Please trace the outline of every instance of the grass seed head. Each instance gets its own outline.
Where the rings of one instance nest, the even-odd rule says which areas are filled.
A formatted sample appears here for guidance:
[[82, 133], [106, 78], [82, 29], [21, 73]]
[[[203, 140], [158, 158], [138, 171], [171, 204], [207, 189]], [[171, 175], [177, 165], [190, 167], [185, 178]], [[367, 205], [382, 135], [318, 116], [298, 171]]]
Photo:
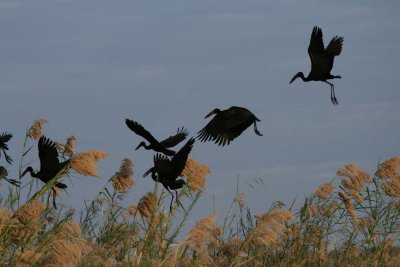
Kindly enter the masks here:
[[380, 164], [376, 173], [377, 176], [383, 179], [385, 178], [389, 178], [391, 179], [399, 177], [399, 173], [398, 171], [400, 164], [400, 157], [394, 157], [387, 160]]
[[111, 179], [114, 189], [118, 192], [123, 193], [127, 193], [134, 183], [133, 172], [133, 165], [130, 159], [124, 159], [121, 166], [119, 171], [115, 173], [115, 174]]
[[78, 154], [75, 158], [72, 159], [70, 166], [74, 170], [82, 175], [87, 176], [92, 176], [99, 177], [97, 169], [96, 162], [107, 157], [108, 153], [104, 151], [100, 150], [92, 150]]
[[344, 204], [346, 209], [350, 215], [354, 223], [355, 221], [356, 223], [356, 213], [354, 208], [352, 204], [351, 203], [350, 198], [343, 192], [339, 192], [338, 194], [339, 196], [342, 200]]
[[216, 214], [212, 214], [208, 216], [199, 220], [196, 224], [189, 232], [186, 240], [189, 247], [195, 251], [200, 254], [205, 254], [207, 250], [207, 247], [205, 243], [207, 241], [214, 244], [217, 242], [215, 235], [215, 229], [217, 228], [215, 223], [217, 218]]
[[331, 183], [324, 183], [317, 188], [316, 193], [316, 194], [320, 199], [325, 200], [330, 197], [335, 188], [335, 186]]
[[31, 138], [32, 139], [37, 140], [43, 135], [42, 133], [42, 129], [44, 125], [48, 124], [47, 120], [43, 119], [38, 119], [33, 122], [31, 127], [30, 128], [27, 132], [27, 137]]
[[364, 185], [372, 181], [370, 175], [366, 172], [362, 171], [356, 163], [348, 163], [350, 164], [346, 164], [344, 168], [340, 168], [337, 172], [337, 176], [341, 176], [348, 177], [341, 180], [342, 185], [346, 188], [352, 190], [359, 192]]
[[154, 214], [156, 210], [157, 200], [157, 198], [153, 192], [149, 192], [141, 198], [138, 204], [138, 206], [137, 208], [139, 212], [141, 215], [142, 216], [148, 219], [155, 215]]
[[187, 177], [188, 185], [188, 186], [192, 191], [197, 192], [204, 190], [205, 183], [206, 181], [206, 175], [210, 173], [211, 169], [207, 166], [201, 164], [192, 158], [188, 158], [184, 169], [182, 172], [182, 176], [183, 176]]

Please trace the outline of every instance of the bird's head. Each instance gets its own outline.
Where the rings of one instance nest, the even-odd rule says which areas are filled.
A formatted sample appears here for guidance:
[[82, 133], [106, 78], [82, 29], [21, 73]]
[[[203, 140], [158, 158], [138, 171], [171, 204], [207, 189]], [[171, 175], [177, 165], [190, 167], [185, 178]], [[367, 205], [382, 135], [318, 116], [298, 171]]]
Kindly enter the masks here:
[[137, 146], [135, 150], [137, 150], [141, 147], [145, 147], [145, 145], [146, 147], [145, 142], [140, 142], [138, 146]]
[[35, 174], [33, 168], [30, 166], [28, 166], [21, 175], [20, 178], [24, 176], [27, 172], [30, 172], [31, 176], [34, 177], [37, 175]]
[[215, 114], [218, 114], [221, 110], [217, 108], [216, 108], [213, 110], [204, 117], [205, 118], [207, 118]]
[[295, 80], [300, 77], [302, 77], [304, 80], [304, 74], [301, 72], [299, 72], [291, 79], [289, 84], [290, 84]]
[[151, 172], [152, 176], [155, 175], [155, 168], [153, 167], [148, 170], [143, 174], [143, 178], [147, 177]]

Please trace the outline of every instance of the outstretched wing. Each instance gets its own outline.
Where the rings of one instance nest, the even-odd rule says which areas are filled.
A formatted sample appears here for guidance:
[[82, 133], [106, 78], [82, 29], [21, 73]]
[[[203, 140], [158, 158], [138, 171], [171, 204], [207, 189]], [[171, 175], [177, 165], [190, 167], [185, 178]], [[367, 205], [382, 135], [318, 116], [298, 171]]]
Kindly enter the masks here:
[[186, 144], [180, 149], [172, 159], [171, 162], [172, 167], [174, 171], [174, 177], [176, 177], [180, 176], [186, 164], [189, 154], [191, 151], [193, 147], [195, 140], [194, 138], [190, 138]]
[[330, 70], [332, 69], [334, 60], [334, 57], [340, 55], [340, 52], [341, 54], [344, 39], [343, 37], [335, 36], [330, 42], [326, 49], [326, 53], [329, 59], [329, 64]]
[[48, 178], [51, 179], [55, 175], [56, 175], [59, 170], [59, 165], [58, 152], [54, 142], [44, 136], [42, 136], [39, 140], [38, 145], [40, 164], [41, 168], [40, 169], [43, 177], [40, 177], [44, 179]]
[[311, 71], [315, 70], [321, 64], [320, 59], [321, 57], [324, 53], [325, 52], [323, 40], [323, 35], [322, 31], [319, 27], [315, 26], [314, 27], [311, 35], [310, 42], [308, 49], [308, 53], [311, 61]]
[[227, 118], [224, 115], [225, 111], [221, 111], [221, 112], [214, 116], [212, 120], [208, 122], [208, 123], [204, 128], [199, 131], [197, 137], [200, 141], [204, 142], [209, 141], [213, 141], [217, 139], [217, 138], [223, 140], [228, 140], [229, 138], [227, 134], [228, 130], [229, 130], [224, 122]]
[[178, 129], [176, 134], [172, 136], [171, 136], [164, 140], [160, 142], [160, 146], [161, 145], [166, 148], [174, 147], [175, 146], [181, 142], [187, 137], [188, 133], [188, 132], [185, 128], [181, 127], [183, 128]]
[[221, 112], [214, 117], [203, 129], [199, 131], [198, 136], [199, 140], [204, 142], [209, 140], [214, 141], [218, 145], [229, 145], [230, 142], [242, 134], [254, 121], [254, 117], [251, 112], [246, 109], [237, 107], [232, 107], [227, 110]]
[[[7, 162], [10, 164], [12, 163], [12, 159], [11, 158], [5, 151], [9, 149], [7, 144], [6, 143], [12, 138], [12, 134], [5, 132], [3, 132], [0, 136], [0, 150], [2, 151]], [[0, 157], [1, 157], [1, 153], [0, 152]]]
[[142, 136], [144, 138], [149, 142], [153, 144], [158, 142], [142, 125], [135, 121], [128, 119], [126, 119], [125, 122], [129, 129], [131, 130], [138, 135]]

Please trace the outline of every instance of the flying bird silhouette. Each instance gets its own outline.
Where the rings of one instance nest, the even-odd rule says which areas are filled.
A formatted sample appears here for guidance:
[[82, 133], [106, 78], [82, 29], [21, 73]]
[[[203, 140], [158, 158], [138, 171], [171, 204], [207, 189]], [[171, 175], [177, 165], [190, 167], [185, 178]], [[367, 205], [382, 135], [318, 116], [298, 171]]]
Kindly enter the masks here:
[[7, 143], [12, 138], [12, 134], [5, 132], [4, 132], [0, 134], [0, 159], [1, 157], [1, 152], [3, 152], [3, 154], [7, 163], [11, 164], [12, 163], [12, 159], [11, 158], [7, 153], [6, 151], [9, 149]]
[[217, 144], [222, 146], [229, 145], [231, 141], [232, 141], [239, 136], [252, 124], [254, 124], [254, 130], [257, 135], [262, 136], [262, 135], [257, 128], [256, 121], [260, 121], [254, 114], [247, 109], [242, 107], [233, 106], [228, 109], [221, 111], [218, 107], [205, 116], [205, 118], [215, 115], [211, 121], [201, 130], [198, 133], [197, 137], [201, 142], [209, 141], [213, 141]]
[[340, 36], [333, 37], [326, 49], [324, 47], [322, 30], [319, 27], [315, 26], [314, 27], [311, 35], [310, 44], [308, 48], [308, 52], [311, 62], [311, 70], [308, 76], [305, 78], [303, 72], [299, 72], [291, 79], [290, 84], [296, 79], [300, 77], [304, 82], [313, 81], [321, 81], [326, 83], [330, 85], [331, 93], [331, 101], [334, 105], [338, 105], [338, 102], [336, 98], [335, 93], [334, 85], [326, 80], [330, 79], [341, 78], [339, 75], [335, 76], [330, 73], [332, 69], [334, 61], [334, 57], [340, 55], [342, 49], [344, 38]]
[[157, 153], [153, 159], [154, 163], [154, 167], [150, 168], [143, 176], [144, 177], [151, 173], [151, 176], [154, 181], [159, 182], [163, 185], [166, 190], [170, 193], [172, 197], [170, 207], [170, 211], [172, 208], [172, 204], [174, 196], [170, 190], [174, 190], [177, 198], [177, 190], [183, 187], [187, 183], [182, 179], [178, 179], [182, 172], [186, 164], [189, 154], [193, 147], [195, 140], [194, 138], [190, 138], [186, 144], [170, 159], [164, 155]]
[[[58, 152], [54, 142], [44, 136], [41, 136], [38, 142], [38, 146], [40, 163], [40, 170], [36, 173], [31, 166], [28, 166], [22, 174], [21, 177], [22, 177], [28, 172], [30, 173], [31, 177], [40, 179], [42, 182], [47, 183], [59, 173], [70, 161], [70, 159], [60, 163], [58, 157]], [[68, 188], [65, 184], [58, 182], [54, 186], [58, 188], [63, 189]], [[53, 192], [53, 205], [55, 209], [57, 208], [55, 200], [56, 192], [54, 188], [52, 188]]]
[[[9, 149], [8, 146], [7, 142], [12, 138], [12, 134], [6, 132], [2, 132], [4, 133], [0, 134], [0, 159], [1, 157], [1, 152], [2, 152], [7, 163], [10, 164], [12, 163], [12, 158], [8, 155], [6, 151]], [[20, 186], [20, 181], [12, 179], [7, 178], [8, 173], [5, 167], [1, 166], [0, 167], [0, 179], [4, 179], [5, 180], [11, 184], [18, 187]]]
[[152, 134], [145, 129], [142, 125], [135, 121], [126, 118], [125, 122], [129, 129], [138, 135], [139, 135], [146, 139], [150, 144], [146, 146], [145, 142], [141, 142], [136, 148], [136, 150], [143, 146], [147, 150], [153, 150], [157, 152], [160, 152], [168, 156], [172, 156], [175, 155], [175, 151], [168, 149], [175, 146], [181, 142], [187, 137], [188, 133], [186, 129], [182, 128], [178, 129], [176, 134], [160, 142], [154, 138]]

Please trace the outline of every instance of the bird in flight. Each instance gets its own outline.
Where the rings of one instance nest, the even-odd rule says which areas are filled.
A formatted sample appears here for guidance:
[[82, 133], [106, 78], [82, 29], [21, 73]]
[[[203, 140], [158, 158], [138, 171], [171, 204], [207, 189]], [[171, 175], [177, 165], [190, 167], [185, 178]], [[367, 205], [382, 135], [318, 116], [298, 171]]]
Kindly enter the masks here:
[[335, 89], [333, 83], [326, 81], [329, 79], [333, 79], [337, 78], [341, 79], [341, 76], [337, 75], [333, 75], [330, 73], [332, 69], [335, 57], [341, 54], [344, 38], [337, 36], [333, 37], [328, 46], [324, 49], [323, 36], [322, 31], [318, 26], [314, 26], [311, 36], [310, 43], [308, 48], [308, 52], [311, 62], [311, 70], [307, 77], [304, 77], [303, 72], [299, 72], [291, 79], [290, 84], [295, 80], [300, 77], [304, 82], [313, 81], [321, 81], [326, 83], [330, 85], [331, 93], [331, 101], [334, 105], [338, 105], [337, 99], [335, 95]]
[[194, 138], [190, 138], [186, 144], [170, 159], [164, 155], [157, 153], [153, 159], [154, 163], [154, 167], [150, 168], [143, 176], [144, 177], [151, 173], [151, 176], [154, 181], [159, 182], [163, 185], [166, 190], [170, 193], [172, 197], [170, 207], [170, 211], [172, 208], [172, 204], [174, 196], [170, 190], [174, 190], [177, 196], [177, 192], [176, 190], [181, 188], [187, 183], [182, 179], [178, 179], [182, 172], [186, 164], [189, 154], [193, 147], [195, 140]]
[[231, 141], [232, 141], [239, 136], [252, 124], [254, 124], [254, 130], [257, 135], [262, 136], [262, 134], [258, 131], [256, 123], [258, 121], [260, 121], [254, 114], [247, 109], [242, 107], [233, 106], [228, 109], [222, 111], [217, 108], [213, 110], [204, 117], [206, 118], [215, 115], [211, 121], [201, 130], [198, 133], [197, 137], [201, 142], [209, 141], [213, 141], [217, 144], [222, 146], [229, 145]]
[[[38, 147], [40, 163], [40, 170], [36, 173], [30, 165], [25, 170], [21, 175], [22, 178], [28, 171], [30, 173], [31, 177], [40, 179], [42, 182], [47, 183], [57, 175], [70, 161], [69, 159], [61, 163], [58, 158], [58, 152], [54, 142], [44, 136], [41, 136], [38, 142]], [[66, 189], [68, 185], [62, 184], [64, 183], [57, 182], [54, 186], [61, 189]], [[55, 209], [57, 208], [55, 200], [56, 194], [56, 190], [52, 187], [53, 193], [53, 205]]]
[[146, 145], [145, 142], [141, 142], [136, 148], [136, 150], [143, 146], [147, 150], [153, 150], [157, 152], [160, 152], [168, 156], [172, 156], [175, 155], [175, 151], [170, 150], [169, 148], [173, 147], [180, 143], [187, 137], [188, 133], [186, 129], [182, 128], [178, 129], [176, 134], [160, 142], [154, 138], [152, 134], [145, 129], [142, 125], [135, 121], [126, 118], [125, 122], [129, 129], [138, 135], [139, 135], [146, 139], [149, 143], [149, 145]]
[[[5, 132], [4, 132], [0, 134], [0, 159], [3, 152], [3, 154], [5, 159], [8, 164], [11, 164], [12, 162], [12, 158], [7, 154], [8, 146], [7, 142], [12, 138], [12, 134]], [[4, 179], [5, 180], [11, 184], [17, 187], [21, 186], [20, 185], [20, 181], [12, 179], [7, 178], [8, 173], [5, 167], [1, 166], [0, 167], [0, 179]]]

